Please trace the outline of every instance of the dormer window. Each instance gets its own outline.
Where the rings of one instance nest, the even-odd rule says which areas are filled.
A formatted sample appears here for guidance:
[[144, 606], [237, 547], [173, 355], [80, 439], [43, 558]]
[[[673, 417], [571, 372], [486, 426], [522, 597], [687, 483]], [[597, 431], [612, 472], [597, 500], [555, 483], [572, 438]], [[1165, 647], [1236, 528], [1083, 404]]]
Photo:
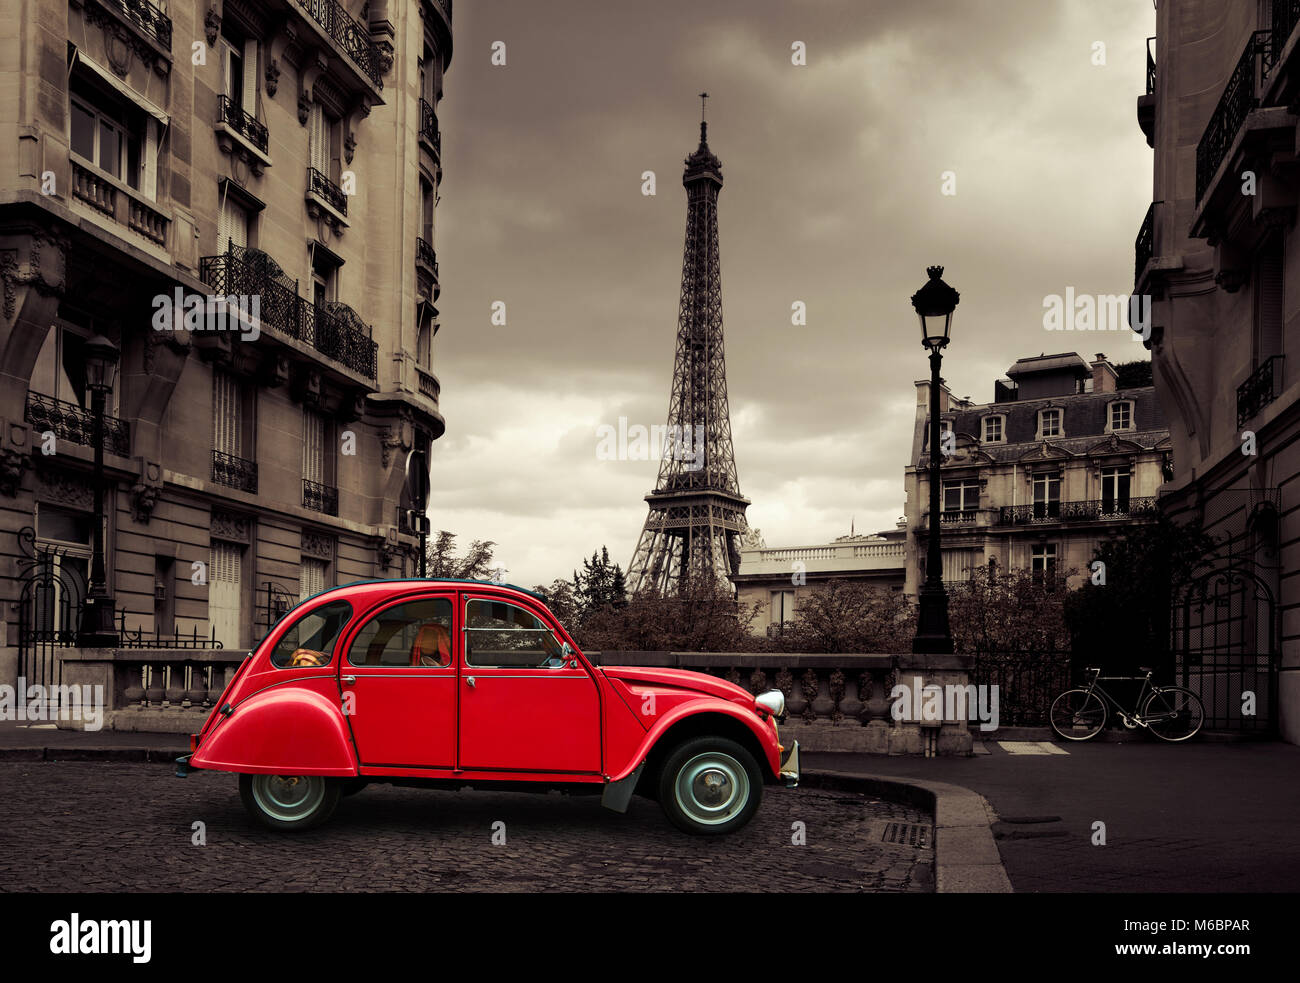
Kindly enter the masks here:
[[983, 417], [983, 430], [982, 441], [986, 443], [1004, 442], [1005, 438], [1005, 417], [1000, 415]]
[[1039, 410], [1039, 426], [1038, 439], [1046, 439], [1059, 438], [1063, 436], [1063, 410], [1059, 408]]
[[1134, 429], [1135, 425], [1132, 401], [1121, 401], [1108, 404], [1108, 420], [1107, 429], [1112, 432], [1117, 431], [1126, 431]]

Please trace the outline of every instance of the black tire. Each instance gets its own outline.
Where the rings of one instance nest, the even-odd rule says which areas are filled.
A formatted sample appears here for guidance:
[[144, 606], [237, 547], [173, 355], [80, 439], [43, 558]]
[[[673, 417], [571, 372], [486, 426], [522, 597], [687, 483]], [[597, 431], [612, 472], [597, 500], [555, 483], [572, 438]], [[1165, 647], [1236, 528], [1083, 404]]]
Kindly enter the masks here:
[[1149, 730], [1159, 738], [1172, 743], [1189, 739], [1200, 730], [1204, 720], [1203, 704], [1197, 694], [1184, 687], [1162, 687], [1149, 696], [1141, 711], [1141, 715]]
[[745, 747], [728, 738], [705, 736], [686, 740], [668, 755], [658, 777], [658, 798], [667, 818], [682, 831], [698, 835], [724, 835], [737, 831], [750, 821], [760, 805], [763, 786], [763, 775], [755, 758]]
[[1078, 741], [1089, 740], [1102, 731], [1107, 719], [1108, 711], [1104, 701], [1086, 689], [1071, 689], [1057, 697], [1051, 707], [1049, 717], [1052, 728], [1063, 740]]
[[340, 780], [318, 776], [284, 776], [240, 774], [240, 796], [246, 809], [253, 818], [267, 828], [282, 832], [295, 832], [310, 829], [326, 821], [337, 806], [342, 790]]

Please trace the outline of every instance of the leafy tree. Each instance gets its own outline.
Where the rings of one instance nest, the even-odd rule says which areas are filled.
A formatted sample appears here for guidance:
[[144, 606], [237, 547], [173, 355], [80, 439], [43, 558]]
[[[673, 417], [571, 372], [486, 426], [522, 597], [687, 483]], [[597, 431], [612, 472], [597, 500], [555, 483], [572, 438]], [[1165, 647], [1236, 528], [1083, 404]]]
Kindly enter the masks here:
[[752, 634], [751, 626], [762, 604], [757, 603], [744, 609], [735, 599], [732, 591], [710, 575], [690, 578], [680, 590], [668, 595], [649, 589], [635, 593], [623, 606], [606, 605], [595, 610], [584, 620], [578, 633], [579, 644], [585, 649], [609, 651], [625, 650], [678, 651], [753, 651], [760, 641]]
[[949, 596], [949, 620], [956, 653], [978, 655], [1003, 653], [1047, 653], [1067, 650], [1070, 638], [1064, 615], [1067, 593], [1064, 582], [1072, 571], [1056, 571], [1047, 576], [1024, 570], [996, 574], [978, 565], [969, 579], [946, 585]]
[[1136, 360], [1115, 365], [1117, 375], [1117, 389], [1125, 389], [1149, 386], [1153, 385], [1153, 372], [1151, 360]]
[[593, 552], [591, 560], [584, 559], [582, 573], [575, 571], [573, 577], [573, 592], [578, 606], [579, 618], [584, 621], [606, 608], [619, 609], [627, 603], [625, 576], [619, 565], [611, 562], [607, 547], [602, 546], [599, 553]]
[[572, 584], [563, 578], [557, 578], [548, 586], [538, 585], [533, 588], [534, 592], [544, 597], [548, 606], [562, 625], [572, 632], [579, 623], [579, 610], [578, 599]]
[[432, 578], [473, 579], [489, 579], [494, 568], [493, 559], [494, 541], [473, 540], [464, 556], [457, 556], [455, 552], [456, 534], [440, 529], [427, 546], [427, 575]]
[[1135, 673], [1142, 664], [1166, 671], [1172, 668], [1170, 641], [1172, 605], [1181, 588], [1188, 584], [1199, 566], [1214, 553], [1215, 542], [1196, 522], [1181, 526], [1161, 514], [1155, 522], [1132, 527], [1122, 535], [1098, 544], [1087, 582], [1069, 597], [1066, 612], [1077, 664], [1100, 665], [1109, 672]]
[[776, 651], [830, 653], [881, 653], [907, 651], [915, 632], [915, 612], [909, 600], [900, 592], [865, 583], [833, 579], [824, 584], [799, 594], [795, 618], [771, 644]]

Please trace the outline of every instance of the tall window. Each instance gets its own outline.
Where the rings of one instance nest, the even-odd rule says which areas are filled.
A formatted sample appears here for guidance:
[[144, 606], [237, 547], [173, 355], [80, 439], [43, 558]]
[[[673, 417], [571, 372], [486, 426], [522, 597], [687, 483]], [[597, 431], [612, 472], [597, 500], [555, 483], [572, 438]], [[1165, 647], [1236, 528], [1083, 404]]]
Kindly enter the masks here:
[[233, 105], [243, 110], [252, 116], [256, 116], [257, 68], [257, 43], [254, 39], [242, 37], [223, 23], [222, 36], [219, 43], [222, 63], [224, 93]]
[[300, 599], [305, 600], [325, 590], [328, 586], [329, 561], [312, 557], [301, 557], [300, 589]]
[[213, 376], [213, 450], [237, 458], [244, 458], [242, 388], [237, 378], [224, 370], [214, 369]]
[[1255, 258], [1255, 319], [1253, 343], [1255, 364], [1259, 365], [1271, 356], [1283, 354], [1283, 279], [1282, 237], [1275, 232], [1261, 244]]
[[1063, 436], [1063, 428], [1062, 424], [1063, 412], [1059, 407], [1052, 409], [1045, 409], [1040, 411], [1040, 439], [1057, 438]]
[[230, 195], [223, 195], [218, 216], [218, 253], [225, 253], [230, 245], [242, 248], [247, 247], [249, 237], [250, 213], [239, 204], [231, 200]]
[[1033, 490], [1033, 510], [1034, 518], [1042, 519], [1059, 517], [1060, 511], [1061, 477], [1059, 472], [1033, 474], [1032, 484]]
[[420, 237], [431, 245], [434, 241], [434, 191], [432, 185], [422, 177], [420, 183], [421, 205], [421, 230]]
[[303, 408], [302, 473], [304, 479], [320, 484], [330, 484], [329, 445], [327, 437], [328, 424], [323, 414], [311, 409]]
[[86, 594], [92, 551], [93, 518], [90, 514], [74, 512], [37, 502], [35, 527], [37, 536], [36, 551], [40, 587], [31, 590], [30, 627], [50, 639], [68, 638], [80, 627], [77, 620], [79, 602]]
[[954, 481], [944, 482], [942, 486], [943, 496], [943, 512], [960, 512], [976, 510], [979, 506], [980, 484], [977, 479], [963, 479]]
[[242, 570], [243, 547], [237, 544], [215, 540], [211, 542], [208, 576], [208, 593], [209, 621], [216, 638], [227, 648], [238, 647], [241, 643], [242, 620], [241, 616]]
[[332, 162], [335, 155], [334, 144], [339, 122], [338, 118], [329, 113], [319, 102], [313, 102], [310, 107], [308, 124], [309, 134], [309, 162], [311, 166], [332, 180], [336, 179], [332, 169]]
[[1034, 577], [1051, 580], [1055, 578], [1057, 555], [1057, 546], [1053, 544], [1040, 544], [1032, 547], [1031, 558], [1031, 570]]
[[795, 605], [795, 592], [790, 590], [771, 591], [770, 601], [771, 607], [770, 621], [774, 624], [781, 624], [793, 620]]
[[420, 327], [417, 339], [417, 363], [421, 368], [431, 369], [431, 342], [432, 332], [429, 325], [425, 323]]
[[97, 169], [151, 199], [155, 198], [159, 132], [158, 121], [139, 107], [98, 87], [82, 72], [74, 69], [69, 82], [69, 144], [72, 152]]
[[1101, 473], [1102, 507], [1103, 513], [1118, 513], [1125, 514], [1129, 511], [1130, 501], [1131, 474], [1129, 466], [1104, 467]]

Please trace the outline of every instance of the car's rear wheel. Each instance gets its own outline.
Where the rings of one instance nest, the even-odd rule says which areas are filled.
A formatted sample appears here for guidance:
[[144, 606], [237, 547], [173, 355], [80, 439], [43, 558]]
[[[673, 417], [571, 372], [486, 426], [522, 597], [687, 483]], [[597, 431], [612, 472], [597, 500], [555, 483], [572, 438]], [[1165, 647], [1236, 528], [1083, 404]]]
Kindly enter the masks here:
[[722, 835], [736, 831], [748, 823], [760, 805], [764, 778], [753, 755], [739, 743], [726, 738], [705, 736], [687, 740], [670, 753], [659, 776], [659, 802], [669, 820], [680, 829], [697, 835]]
[[240, 793], [244, 806], [252, 817], [268, 828], [279, 831], [297, 831], [309, 829], [326, 821], [333, 812], [339, 800], [341, 788], [336, 780], [319, 776], [263, 775], [240, 774]]

